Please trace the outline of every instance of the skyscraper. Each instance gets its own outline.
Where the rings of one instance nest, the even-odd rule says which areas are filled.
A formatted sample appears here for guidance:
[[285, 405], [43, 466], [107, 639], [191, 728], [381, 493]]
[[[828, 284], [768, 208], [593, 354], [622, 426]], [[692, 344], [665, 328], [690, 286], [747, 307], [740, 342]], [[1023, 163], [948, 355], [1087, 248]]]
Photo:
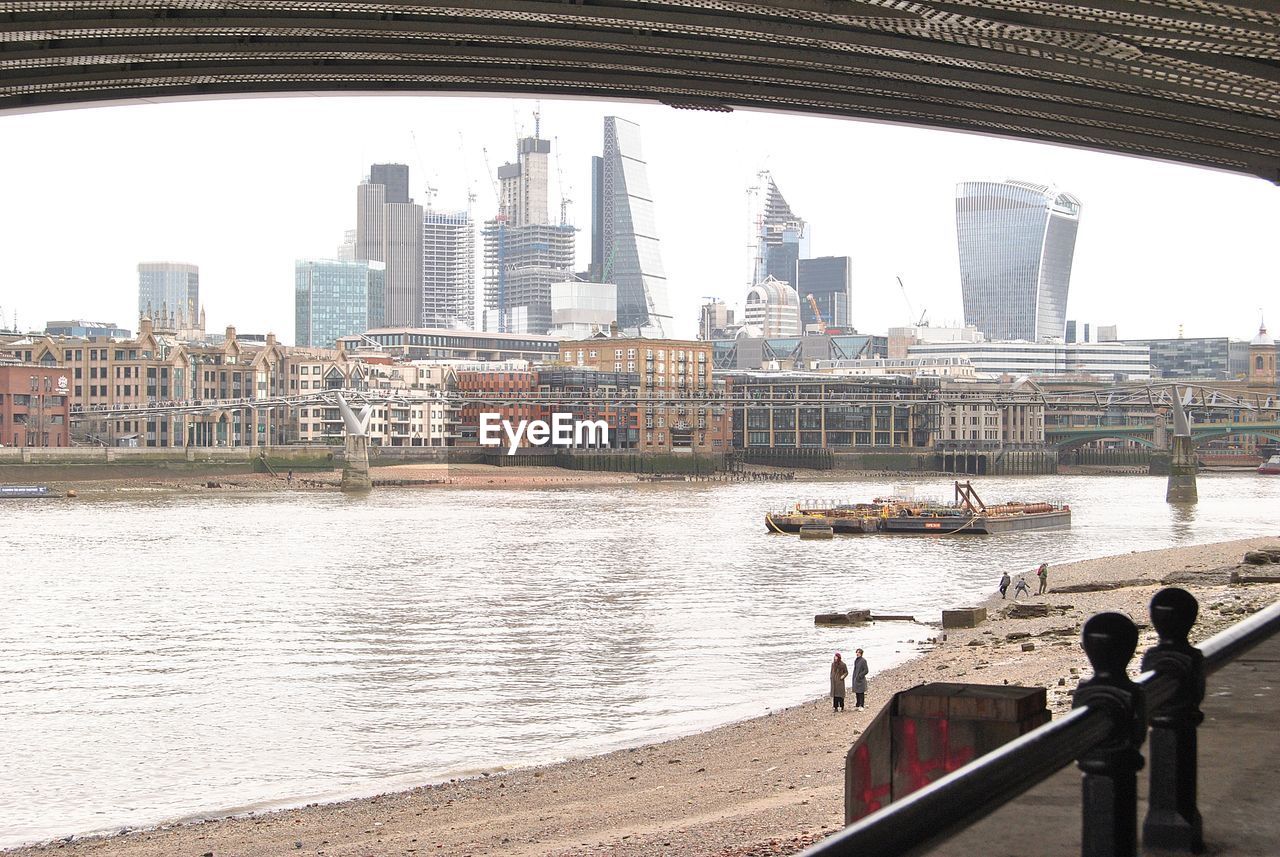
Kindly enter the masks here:
[[547, 182], [550, 141], [540, 138], [536, 129], [535, 136], [522, 138], [517, 143], [517, 162], [499, 166], [499, 212], [483, 226], [484, 256], [484, 327], [487, 331], [545, 334], [552, 325], [551, 283], [566, 280], [572, 272], [574, 261], [574, 228], [566, 224], [553, 225], [549, 222], [547, 208]]
[[424, 214], [423, 235], [423, 298], [421, 327], [474, 329], [475, 320], [475, 227], [469, 211], [451, 213], [428, 211]]
[[334, 348], [339, 338], [383, 326], [385, 319], [383, 302], [384, 296], [385, 270], [382, 262], [362, 260], [297, 260], [295, 264], [295, 343], [299, 346]]
[[172, 262], [144, 262], [137, 265], [139, 281], [138, 300], [138, 313], [153, 318], [163, 315], [178, 326], [184, 327], [196, 323], [199, 315], [199, 280], [198, 265]]
[[593, 159], [592, 274], [599, 280], [617, 284], [617, 321], [621, 330], [662, 338], [670, 324], [671, 314], [666, 281], [656, 229], [653, 198], [648, 184], [646, 163], [643, 159], [638, 124], [610, 115], [604, 119], [603, 155]]
[[758, 175], [763, 181], [764, 202], [757, 224], [757, 252], [754, 283], [763, 283], [769, 276], [795, 287], [797, 283], [797, 264], [800, 258], [808, 254], [808, 245], [805, 221], [793, 212], [768, 171], [763, 171]]
[[956, 204], [960, 270], [965, 323], [974, 325], [991, 340], [1062, 340], [1065, 335], [1068, 289], [1081, 206], [1078, 198], [1046, 186], [1018, 181], [970, 182], [958, 185]]
[[797, 264], [797, 278], [796, 289], [800, 297], [801, 324], [803, 329], [817, 322], [813, 309], [807, 299], [808, 295], [813, 295], [827, 327], [847, 331], [852, 329], [851, 300], [851, 276], [852, 260], [846, 256], [829, 256], [810, 259], [800, 259]]
[[389, 326], [415, 326], [420, 325], [423, 311], [423, 209], [408, 196], [408, 166], [399, 164], [373, 164], [368, 178], [357, 188], [357, 223], [355, 247], [355, 260], [379, 261], [385, 263], [385, 323]]

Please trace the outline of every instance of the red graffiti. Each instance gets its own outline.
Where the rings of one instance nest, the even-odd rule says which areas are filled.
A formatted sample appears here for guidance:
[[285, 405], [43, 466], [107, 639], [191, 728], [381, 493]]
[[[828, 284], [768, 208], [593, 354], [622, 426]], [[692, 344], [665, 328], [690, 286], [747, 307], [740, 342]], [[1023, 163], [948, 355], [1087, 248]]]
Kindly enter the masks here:
[[932, 744], [940, 749], [938, 754], [929, 759], [921, 759], [917, 726], [918, 720], [906, 718], [902, 723], [903, 743], [900, 768], [907, 778], [907, 789], [900, 794], [909, 793], [924, 787], [934, 780], [957, 769], [974, 758], [974, 747], [952, 748], [949, 742], [949, 721], [945, 718], [925, 720], [932, 725]]
[[890, 797], [891, 789], [891, 783], [874, 784], [871, 770], [868, 744], [864, 743], [857, 747], [854, 754], [855, 765], [854, 782], [862, 784], [862, 790], [856, 794], [864, 806], [867, 814], [874, 812], [883, 806], [882, 799]]

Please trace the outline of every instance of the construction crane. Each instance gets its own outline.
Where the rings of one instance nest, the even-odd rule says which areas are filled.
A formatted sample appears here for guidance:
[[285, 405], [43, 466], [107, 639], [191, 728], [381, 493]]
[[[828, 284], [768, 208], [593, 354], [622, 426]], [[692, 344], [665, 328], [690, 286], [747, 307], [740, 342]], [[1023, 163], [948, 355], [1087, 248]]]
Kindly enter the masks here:
[[[560, 149], [557, 136], [554, 140], [555, 161], [558, 185], [558, 189], [560, 196], [560, 220], [559, 224], [562, 228], [568, 225], [568, 207], [572, 204], [573, 200], [565, 193], [563, 179], [561, 164], [559, 155]], [[534, 117], [538, 117], [537, 112]], [[536, 120], [539, 124], [541, 120]]]
[[486, 169], [495, 198], [495, 202], [498, 211], [495, 219], [505, 220], [498, 181], [495, 178], [489, 159], [487, 147], [482, 147], [482, 153]]
[[[425, 168], [425, 163], [414, 131], [410, 130], [411, 142], [414, 150], [417, 167], [419, 174], [425, 176], [427, 172]], [[426, 198], [426, 204], [424, 208], [428, 211], [432, 211], [434, 200], [438, 192], [437, 188], [433, 186], [429, 179], [424, 186], [424, 191]]]
[[[914, 308], [909, 298], [904, 283], [899, 275], [896, 278], [901, 289], [904, 300], [907, 303], [909, 311], [909, 318], [915, 318]], [[915, 327], [927, 326], [927, 309], [923, 307], [920, 315], [914, 323]]]
[[819, 306], [814, 295], [809, 293], [806, 298], [815, 316], [816, 324], [819, 329], [819, 333], [823, 334], [827, 334], [827, 326], [820, 311]]

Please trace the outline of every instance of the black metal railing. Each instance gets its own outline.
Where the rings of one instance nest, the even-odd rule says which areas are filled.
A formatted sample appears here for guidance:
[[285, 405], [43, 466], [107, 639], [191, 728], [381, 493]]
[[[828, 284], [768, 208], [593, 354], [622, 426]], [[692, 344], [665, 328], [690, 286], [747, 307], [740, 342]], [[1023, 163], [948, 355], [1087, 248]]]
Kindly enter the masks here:
[[1076, 761], [1082, 772], [1082, 857], [1132, 857], [1138, 852], [1137, 773], [1145, 763], [1140, 749], [1150, 730], [1150, 787], [1142, 837], [1147, 845], [1196, 854], [1204, 848], [1201, 819], [1197, 806], [1197, 728], [1203, 718], [1199, 707], [1205, 692], [1205, 678], [1280, 631], [1280, 602], [1216, 635], [1197, 649], [1187, 640], [1200, 608], [1193, 595], [1179, 588], [1165, 588], [1152, 597], [1151, 618], [1160, 641], [1144, 654], [1140, 678], [1130, 681], [1126, 670], [1137, 648], [1138, 628], [1126, 615], [1102, 612], [1085, 622], [1081, 643], [1095, 673], [1077, 688], [1072, 712], [1016, 739], [865, 818], [804, 851], [800, 857], [904, 857], [921, 854]]

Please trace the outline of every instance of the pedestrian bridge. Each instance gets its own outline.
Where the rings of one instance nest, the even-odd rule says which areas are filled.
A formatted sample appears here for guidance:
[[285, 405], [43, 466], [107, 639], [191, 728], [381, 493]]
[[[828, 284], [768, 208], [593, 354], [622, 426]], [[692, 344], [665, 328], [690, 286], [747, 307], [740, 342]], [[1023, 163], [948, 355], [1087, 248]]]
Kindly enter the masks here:
[[1280, 14], [1273, 0], [1079, 0], [1069, 3], [1034, 0], [590, 0], [479, 0], [348, 2], [313, 0], [10, 0], [0, 5], [0, 113], [96, 103], [271, 93], [502, 93], [652, 100], [675, 107], [720, 111], [753, 108], [840, 116], [1021, 138], [1211, 167], [1280, 181]]
[[[1168, 448], [1167, 442], [1161, 444], [1156, 436], [1159, 432], [1153, 425], [1141, 426], [1107, 426], [1046, 428], [1045, 433], [1046, 442], [1057, 445], [1060, 450], [1071, 449], [1092, 441], [1108, 439], [1128, 440], [1149, 448]], [[1280, 421], [1265, 422], [1218, 422], [1194, 424], [1190, 427], [1192, 439], [1196, 443], [1235, 435], [1263, 437], [1280, 443]]]

